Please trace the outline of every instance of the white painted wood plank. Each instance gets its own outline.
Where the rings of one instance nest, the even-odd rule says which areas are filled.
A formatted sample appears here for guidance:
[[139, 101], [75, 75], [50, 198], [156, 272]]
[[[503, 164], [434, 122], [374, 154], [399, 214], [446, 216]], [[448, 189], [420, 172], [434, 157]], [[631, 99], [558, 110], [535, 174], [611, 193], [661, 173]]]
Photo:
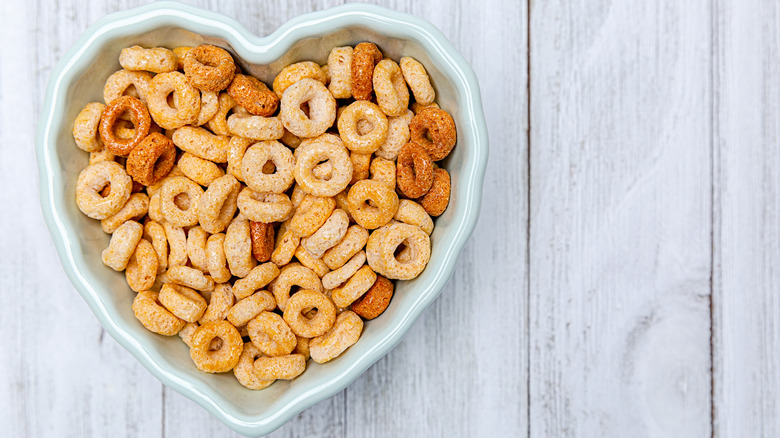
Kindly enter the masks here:
[[648, 1], [531, 2], [531, 71], [530, 342], [530, 435], [535, 436], [710, 436], [710, 358], [711, 158], [710, 3], [699, 0], [682, 2]]
[[713, 300], [714, 376], [714, 436], [776, 437], [780, 435], [780, 393], [780, 272], [777, 268], [780, 263], [780, 154], [778, 144], [780, 137], [780, 7], [776, 1], [721, 1], [716, 2], [716, 27], [717, 33], [715, 83], [716, 95], [715, 112], [716, 182], [716, 211], [720, 211], [715, 230], [715, 268]]

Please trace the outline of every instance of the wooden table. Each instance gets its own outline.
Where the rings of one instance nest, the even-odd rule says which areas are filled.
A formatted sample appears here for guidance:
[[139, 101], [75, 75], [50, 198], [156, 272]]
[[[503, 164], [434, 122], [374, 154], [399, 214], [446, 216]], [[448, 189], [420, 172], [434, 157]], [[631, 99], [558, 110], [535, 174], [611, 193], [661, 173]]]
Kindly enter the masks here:
[[[480, 80], [492, 146], [480, 221], [447, 288], [399, 345], [341, 394], [307, 409], [273, 436], [534, 436], [585, 436], [775, 437], [780, 435], [780, 157], [780, 4], [772, 0], [689, 0], [487, 1], [395, 1], [379, 3], [425, 18], [439, 27], [473, 66]], [[145, 3], [141, 1], [37, 1], [0, 4], [0, 249], [0, 346], [0, 420], [4, 436], [221, 437], [232, 433], [198, 406], [163, 386], [104, 332], [64, 275], [39, 212], [33, 136], [50, 69], [88, 25], [106, 13]], [[293, 16], [339, 3], [331, 0], [296, 1], [190, 2], [232, 16], [257, 34], [267, 34]]]

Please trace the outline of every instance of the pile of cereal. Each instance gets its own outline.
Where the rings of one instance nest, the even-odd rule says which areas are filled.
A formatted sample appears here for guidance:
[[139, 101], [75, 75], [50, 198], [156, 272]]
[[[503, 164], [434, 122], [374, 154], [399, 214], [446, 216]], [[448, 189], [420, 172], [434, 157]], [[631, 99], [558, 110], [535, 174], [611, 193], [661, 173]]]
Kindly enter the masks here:
[[[269, 87], [252, 76], [241, 74], [229, 52], [211, 45], [173, 49], [132, 47], [122, 50], [119, 59], [122, 69], [109, 76], [104, 89], [105, 104], [89, 102], [75, 119], [73, 134], [78, 147], [90, 153], [89, 164], [78, 176], [75, 202], [85, 215], [101, 221], [102, 229], [112, 237], [102, 256], [105, 266], [125, 272], [127, 283], [137, 294], [131, 307], [139, 321], [150, 331], [167, 336], [178, 334], [188, 346], [196, 368], [209, 373], [233, 372], [242, 386], [261, 390], [279, 379], [293, 379], [304, 371], [309, 357], [320, 364], [332, 360], [358, 341], [365, 321], [381, 315], [392, 298], [395, 280], [414, 279], [424, 270], [430, 258], [433, 217], [441, 215], [449, 203], [450, 179], [448, 172], [434, 164], [449, 155], [457, 140], [454, 119], [434, 103], [435, 94], [424, 66], [407, 56], [398, 63], [383, 56], [375, 44], [363, 42], [354, 47], [334, 47], [325, 66], [303, 61], [284, 67]], [[415, 101], [409, 110], [410, 90]]]

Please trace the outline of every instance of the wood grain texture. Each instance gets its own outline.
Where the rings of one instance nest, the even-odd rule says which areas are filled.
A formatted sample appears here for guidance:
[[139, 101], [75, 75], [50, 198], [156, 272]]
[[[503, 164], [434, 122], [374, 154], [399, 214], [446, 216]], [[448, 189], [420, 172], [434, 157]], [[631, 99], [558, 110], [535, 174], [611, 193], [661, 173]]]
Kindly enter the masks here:
[[531, 195], [530, 216], [530, 436], [559, 436], [708, 436], [710, 432], [710, 233], [711, 211], [710, 138], [710, 6], [708, 2], [553, 1], [532, 3], [530, 50]]

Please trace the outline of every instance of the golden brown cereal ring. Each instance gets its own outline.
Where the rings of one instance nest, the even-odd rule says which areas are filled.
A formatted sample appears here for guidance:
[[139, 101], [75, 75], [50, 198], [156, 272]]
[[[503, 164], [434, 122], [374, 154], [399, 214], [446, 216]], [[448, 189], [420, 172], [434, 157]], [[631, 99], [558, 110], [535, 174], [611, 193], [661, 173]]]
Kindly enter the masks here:
[[385, 184], [374, 180], [362, 180], [352, 186], [348, 194], [348, 202], [351, 208], [350, 213], [357, 224], [367, 229], [375, 229], [388, 223], [397, 212], [399, 201], [398, 197], [394, 191]]
[[297, 337], [297, 344], [292, 353], [304, 355], [304, 360], [308, 360], [310, 356], [309, 349], [309, 343], [310, 339], [302, 337]]
[[301, 203], [297, 208], [293, 217], [291, 218], [289, 226], [291, 231], [298, 237], [306, 237], [312, 234], [324, 224], [335, 208], [335, 200], [329, 198], [306, 195]]
[[149, 199], [147, 195], [142, 193], [133, 193], [123, 207], [115, 214], [105, 219], [101, 220], [101, 226], [104, 232], [111, 234], [121, 225], [128, 220], [139, 220], [144, 216], [145, 216], [148, 210]]
[[325, 363], [337, 357], [353, 344], [357, 342], [361, 334], [363, 326], [363, 322], [359, 316], [350, 310], [339, 314], [333, 327], [322, 335], [312, 339], [309, 344], [311, 357], [316, 363]]
[[237, 207], [237, 200], [241, 184], [231, 175], [225, 175], [212, 181], [207, 190], [203, 193], [197, 206], [197, 217], [200, 224], [206, 232], [214, 234], [218, 233], [224, 230], [233, 218]]
[[[302, 79], [286, 89], [281, 98], [280, 118], [285, 128], [296, 136], [308, 138], [320, 136], [332, 125], [336, 118], [336, 101], [324, 84], [313, 79]], [[308, 104], [308, 114], [301, 109], [303, 104]]]
[[376, 157], [371, 161], [370, 170], [371, 179], [382, 182], [386, 184], [394, 190], [396, 186], [396, 163], [392, 161], [380, 157]]
[[260, 290], [252, 295], [241, 300], [231, 307], [227, 315], [227, 320], [235, 326], [239, 327], [248, 324], [251, 320], [264, 311], [273, 311], [276, 306], [274, 298], [268, 291]]
[[250, 115], [234, 114], [227, 119], [228, 130], [234, 135], [258, 141], [280, 139], [283, 135], [284, 130], [282, 122], [279, 117], [266, 117]]
[[162, 180], [170, 171], [173, 167], [176, 156], [176, 150], [172, 141], [167, 137], [158, 133], [150, 133], [129, 154], [126, 164], [128, 174], [136, 181], [146, 186], [153, 185]]
[[384, 59], [375, 66], [373, 74], [373, 86], [378, 105], [385, 114], [389, 116], [398, 116], [407, 110], [409, 101], [409, 92], [400, 67], [392, 59]]
[[[196, 330], [191, 339], [192, 346], [190, 350], [191, 357], [197, 368], [203, 372], [214, 373], [227, 372], [234, 368], [238, 362], [243, 348], [243, 341], [237, 329], [226, 321], [205, 323]], [[221, 345], [217, 350], [211, 351], [212, 340], [221, 339]]]
[[147, 72], [133, 72], [125, 70], [119, 70], [111, 75], [106, 81], [103, 95], [104, 101], [107, 105], [111, 103], [116, 99], [124, 95], [129, 95], [137, 98], [142, 102], [146, 102], [146, 98], [153, 75]]
[[245, 342], [238, 362], [233, 370], [235, 376], [241, 385], [249, 389], [256, 390], [261, 390], [271, 385], [276, 380], [263, 380], [259, 378], [255, 372], [254, 363], [256, 359], [265, 356], [250, 342]]
[[439, 168], [435, 168], [433, 176], [433, 182], [431, 188], [426, 195], [419, 200], [420, 203], [427, 213], [435, 217], [441, 215], [446, 209], [449, 202], [451, 186], [450, 175], [445, 169]]
[[[90, 152], [89, 159], [89, 165], [94, 164], [103, 161], [115, 161], [115, 155], [110, 151], [104, 147], [100, 150], [95, 152]], [[102, 139], [101, 142], [102, 145]]]
[[227, 154], [229, 142], [229, 138], [225, 136], [215, 135], [200, 127], [184, 126], [175, 130], [172, 136], [173, 143], [183, 150], [201, 158], [218, 163], [225, 163], [227, 160]]
[[[246, 277], [252, 270], [255, 266], [256, 262], [252, 255], [250, 228], [248, 220], [244, 219], [239, 216], [233, 219], [228, 226], [225, 234], [224, 247], [226, 257], [230, 271], [234, 276], [242, 278]], [[239, 299], [249, 295], [251, 293], [238, 297]], [[235, 285], [238, 286], [238, 281]]]
[[157, 272], [157, 255], [152, 245], [149, 241], [142, 239], [139, 242], [127, 265], [125, 274], [127, 283], [133, 291], [139, 292], [150, 289], [154, 284]]
[[372, 287], [360, 298], [351, 304], [350, 309], [363, 318], [368, 320], [373, 319], [383, 313], [388, 306], [393, 295], [394, 287], [393, 282], [380, 275], [377, 275], [376, 281]]
[[353, 173], [351, 181], [350, 179], [350, 184], [354, 184], [361, 180], [367, 179], [369, 177], [370, 165], [372, 154], [364, 154], [353, 152], [350, 155], [350, 159], [352, 163], [353, 167]]
[[[196, 291], [188, 287], [171, 283], [164, 283], [159, 294], [159, 302], [167, 309], [176, 316], [188, 322], [196, 322], [204, 313], [207, 307], [206, 300]], [[171, 268], [174, 269], [192, 269], [184, 267]]]
[[382, 54], [374, 43], [364, 42], [357, 45], [352, 52], [351, 71], [351, 85], [353, 97], [357, 100], [370, 100], [372, 96], [372, 84], [374, 67], [382, 58]]
[[353, 48], [348, 46], [332, 48], [328, 58], [328, 70], [330, 78], [329, 90], [335, 98], [344, 99], [352, 97], [351, 80], [351, 68]]
[[[154, 76], [150, 82], [147, 97], [148, 110], [155, 122], [161, 127], [167, 129], [173, 129], [196, 122], [200, 109], [200, 92], [188, 82], [186, 77], [181, 72], [173, 71], [174, 72], [162, 73]], [[168, 104], [168, 96], [173, 92], [175, 109]]]
[[400, 68], [403, 74], [405, 80], [414, 95], [416, 102], [422, 105], [430, 105], [435, 100], [435, 92], [430, 82], [430, 79], [423, 65], [413, 58], [409, 57], [402, 57], [400, 60]]
[[[148, 134], [151, 124], [149, 113], [144, 105], [138, 99], [128, 96], [123, 96], [116, 99], [106, 107], [100, 119], [99, 130], [101, 138], [106, 148], [115, 154], [121, 156], [126, 157], [135, 147], [139, 145]], [[120, 115], [125, 112], [129, 113], [133, 124], [135, 127], [135, 137], [128, 139], [121, 139], [116, 137], [113, 131], [114, 125], [117, 121]]]
[[183, 266], [187, 263], [188, 259], [186, 244], [186, 235], [183, 228], [174, 226], [167, 222], [163, 222], [163, 226], [166, 234], [166, 238], [169, 245], [168, 267]]
[[199, 326], [198, 323], [193, 323], [187, 322], [184, 326], [178, 333], [179, 336], [186, 345], [191, 348], [192, 342], [191, 344], [192, 336]]
[[157, 258], [157, 274], [161, 274], [167, 270], [168, 258], [168, 244], [164, 226], [153, 220], [149, 220], [144, 226], [144, 231], [143, 238], [150, 241], [155, 251]]
[[354, 223], [354, 219], [351, 217], [350, 210], [351, 209], [348, 203], [348, 190], [344, 190], [336, 195], [333, 199], [336, 201], [337, 207], [342, 209], [346, 211], [350, 219], [350, 223]]
[[162, 224], [165, 220], [162, 214], [161, 208], [160, 197], [160, 192], [156, 191], [150, 196], [148, 214], [149, 219]]
[[171, 267], [167, 272], [167, 280], [171, 283], [186, 287], [200, 291], [212, 291], [215, 285], [213, 279], [206, 275], [201, 271], [197, 269], [185, 266]]
[[225, 175], [225, 172], [215, 163], [185, 152], [180, 156], [178, 163], [179, 167], [184, 175], [202, 186], [208, 187], [213, 181]]
[[240, 74], [236, 74], [234, 78], [227, 89], [227, 91], [237, 104], [244, 108], [251, 114], [267, 117], [273, 115], [277, 108], [279, 103], [279, 97], [274, 93], [262, 82], [254, 77]]
[[302, 139], [289, 132], [288, 130], [284, 129], [283, 134], [279, 141], [285, 145], [293, 149], [297, 148], [301, 143]]
[[247, 324], [247, 331], [252, 342], [260, 351], [269, 356], [283, 356], [291, 353], [297, 344], [297, 339], [290, 328], [280, 315], [270, 312], [264, 311], [259, 314]]
[[[290, 187], [294, 180], [294, 170], [295, 160], [291, 151], [279, 142], [275, 141], [263, 141], [254, 144], [247, 150], [242, 159], [241, 172], [245, 182], [253, 191], [260, 192], [282, 193]], [[275, 169], [275, 173], [265, 174], [262, 170], [267, 161], [273, 162]]]
[[313, 257], [320, 258], [328, 250], [340, 242], [346, 233], [349, 225], [349, 219], [345, 211], [341, 209], [335, 209], [323, 225], [312, 234], [301, 241], [301, 246], [305, 248]]
[[232, 275], [227, 267], [227, 262], [224, 250], [224, 243], [225, 235], [219, 232], [208, 237], [206, 249], [208, 264], [208, 272], [217, 283], [223, 283], [228, 281], [232, 276]]
[[[91, 218], [101, 220], [111, 216], [120, 210], [130, 197], [132, 186], [132, 180], [121, 165], [113, 161], [104, 161], [91, 164], [81, 171], [77, 180], [76, 201], [79, 208], [84, 214]], [[99, 192], [109, 183], [112, 188], [106, 197], [101, 196]]]
[[426, 194], [430, 189], [433, 182], [433, 161], [424, 148], [414, 143], [407, 143], [401, 150], [398, 155], [397, 164], [397, 178], [396, 180], [398, 188], [404, 195], [410, 198], [418, 198]]
[[305, 369], [305, 359], [303, 355], [299, 354], [291, 354], [287, 355], [272, 357], [261, 357], [255, 360], [254, 365], [255, 374], [258, 378], [266, 380], [274, 379], [281, 380], [291, 380], [301, 374]]
[[238, 300], [242, 300], [250, 296], [270, 283], [280, 275], [280, 270], [274, 263], [264, 263], [255, 267], [243, 278], [236, 281], [233, 287], [233, 293]]
[[172, 52], [176, 55], [177, 63], [177, 70], [183, 70], [183, 64], [184, 58], [189, 51], [193, 49], [193, 47], [187, 46], [179, 46], [172, 49]]
[[236, 66], [232, 57], [226, 50], [212, 45], [200, 45], [188, 51], [184, 57], [183, 66], [185, 74], [189, 80], [195, 87], [205, 91], [219, 91], [228, 87], [233, 79], [236, 71]]
[[377, 277], [376, 273], [368, 265], [362, 265], [357, 271], [343, 286], [332, 290], [332, 298], [335, 305], [342, 308], [346, 308], [353, 302], [359, 298], [371, 288], [375, 282]]
[[318, 64], [310, 61], [303, 61], [286, 66], [278, 73], [273, 82], [272, 87], [277, 96], [281, 99], [285, 90], [299, 81], [307, 78], [315, 80], [326, 85], [326, 76]]
[[239, 194], [237, 201], [238, 209], [251, 221], [269, 223], [280, 221], [288, 215], [293, 207], [292, 203], [287, 195], [283, 193], [261, 193], [253, 191], [251, 188], [245, 187]]
[[[411, 141], [423, 147], [429, 154], [433, 161], [439, 161], [447, 157], [455, 145], [457, 137], [456, 130], [456, 126], [452, 117], [446, 112], [440, 109], [429, 107], [420, 111], [420, 113], [414, 116], [410, 124]], [[430, 134], [432, 141], [427, 138], [427, 134]]]
[[179, 176], [168, 179], [164, 184], [160, 193], [161, 209], [165, 220], [175, 226], [184, 227], [198, 224], [197, 206], [204, 191], [199, 185], [188, 178], [183, 176]]
[[[327, 134], [316, 138], [304, 141], [295, 151], [295, 169], [294, 174], [296, 182], [306, 192], [314, 196], [327, 197], [333, 196], [345, 189], [349, 183], [353, 173], [353, 166], [347, 150], [337, 136]], [[321, 179], [314, 175], [314, 168], [323, 162], [331, 164], [331, 173], [329, 178]]]
[[428, 105], [423, 105], [417, 102], [416, 102], [411, 105], [411, 108], [413, 112], [414, 115], [418, 114], [424, 109], [428, 107], [432, 107], [438, 109], [440, 109], [439, 105], [435, 103], [435, 102]]
[[217, 92], [205, 91], [201, 91], [201, 104], [198, 116], [194, 124], [198, 126], [204, 125], [214, 117], [218, 111], [220, 106]]
[[330, 269], [335, 270], [341, 267], [363, 248], [368, 240], [369, 234], [364, 228], [358, 225], [352, 225], [347, 231], [341, 242], [324, 253], [322, 259]]
[[282, 224], [276, 234], [276, 242], [270, 260], [278, 266], [283, 266], [289, 263], [294, 255], [300, 242], [300, 238], [295, 235], [289, 228], [289, 220]]
[[176, 70], [177, 64], [176, 55], [170, 50], [162, 47], [146, 48], [136, 45], [134, 46], [125, 48], [121, 50], [119, 58], [120, 65], [125, 69], [131, 71], [147, 71], [155, 73], [161, 73], [170, 72]]
[[253, 221], [250, 221], [250, 235], [252, 242], [252, 252], [255, 259], [259, 262], [266, 262], [270, 260], [274, 247], [274, 231], [273, 224]]
[[200, 324], [205, 324], [211, 322], [216, 322], [224, 320], [234, 303], [234, 296], [230, 284], [226, 283], [221, 283], [216, 285], [211, 294], [208, 307], [199, 320]]
[[280, 310], [284, 311], [292, 290], [296, 286], [305, 289], [313, 290], [319, 292], [323, 291], [322, 284], [319, 278], [315, 272], [299, 263], [289, 263], [283, 267], [274, 281], [269, 284], [268, 289], [273, 295]]
[[[338, 131], [346, 147], [352, 151], [364, 154], [370, 154], [376, 151], [386, 140], [388, 129], [388, 119], [378, 106], [368, 101], [356, 101], [345, 108], [339, 117], [337, 123]], [[362, 120], [366, 121], [374, 128], [362, 135], [358, 131], [358, 123]]]
[[[290, 297], [286, 304], [283, 317], [293, 332], [298, 336], [309, 338], [321, 335], [332, 327], [336, 318], [336, 310], [331, 300], [321, 293], [313, 290], [301, 290]], [[314, 316], [310, 318], [302, 314], [312, 308], [317, 310]]]
[[206, 123], [206, 127], [211, 130], [214, 134], [221, 135], [230, 135], [227, 124], [227, 119], [230, 112], [237, 104], [233, 98], [226, 92], [220, 93], [218, 98], [219, 108], [212, 118]]
[[[431, 247], [428, 235], [417, 226], [401, 223], [395, 223], [376, 231], [369, 237], [366, 247], [367, 260], [370, 267], [376, 272], [390, 279], [410, 280], [418, 276], [425, 268], [430, 258]], [[395, 257], [398, 247], [403, 244], [408, 247], [410, 260], [402, 262]]]
[[120, 226], [112, 235], [108, 246], [102, 253], [102, 260], [105, 265], [117, 271], [121, 271], [125, 269], [138, 244], [142, 237], [143, 233], [143, 226], [139, 223], [135, 221], [127, 221]]
[[158, 293], [151, 291], [142, 291], [137, 294], [133, 301], [132, 308], [135, 315], [145, 328], [155, 333], [167, 336], [172, 336], [178, 333], [184, 326], [186, 322], [172, 314], [159, 303], [158, 298]]
[[232, 175], [240, 181], [243, 181], [243, 177], [241, 171], [242, 160], [247, 148], [255, 142], [253, 140], [237, 136], [232, 136], [229, 141], [227, 157], [227, 173]]
[[352, 277], [364, 264], [366, 260], [366, 256], [364, 251], [361, 251], [356, 254], [345, 264], [339, 268], [330, 272], [322, 277], [322, 282], [325, 289], [331, 290], [336, 288], [344, 283]]
[[310, 269], [316, 273], [318, 277], [322, 277], [328, 273], [329, 269], [325, 263], [320, 259], [315, 257], [306, 250], [303, 246], [300, 246], [296, 249], [295, 256], [302, 265]]
[[84, 107], [74, 121], [72, 132], [77, 147], [87, 152], [95, 152], [100, 151], [104, 147], [98, 131], [98, 127], [104, 110], [106, 106], [97, 102], [91, 102]]
[[405, 199], [399, 201], [399, 207], [394, 219], [404, 223], [420, 227], [425, 233], [429, 235], [432, 233], [434, 225], [432, 219], [422, 206], [416, 202]]

